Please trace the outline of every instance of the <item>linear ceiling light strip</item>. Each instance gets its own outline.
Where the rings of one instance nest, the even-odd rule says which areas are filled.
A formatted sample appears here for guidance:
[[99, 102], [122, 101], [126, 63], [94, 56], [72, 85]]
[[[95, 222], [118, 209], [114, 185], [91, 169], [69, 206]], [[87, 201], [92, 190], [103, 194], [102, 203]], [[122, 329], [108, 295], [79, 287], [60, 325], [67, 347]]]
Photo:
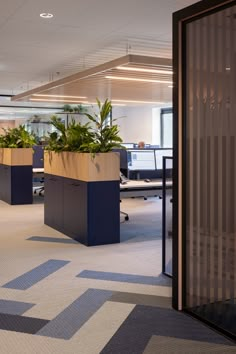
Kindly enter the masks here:
[[61, 95], [45, 94], [34, 94], [31, 96], [36, 97], [46, 97], [51, 98], [49, 97], [57, 98], [55, 97], [62, 98], [72, 98], [85, 99], [88, 97], [84, 96], [79, 96]]
[[121, 70], [128, 71], [143, 72], [152, 73], [167, 74], [172, 75], [173, 73], [173, 71], [169, 70], [153, 69], [140, 68], [130, 67], [119, 66], [117, 67], [116, 68], [116, 69]]
[[105, 76], [105, 78], [110, 79], [118, 80], [129, 81], [142, 82], [157, 83], [170, 84], [174, 83], [172, 81], [160, 80], [151, 79], [131, 78], [127, 77], [113, 76], [107, 75], [109, 76]]
[[43, 99], [42, 97], [42, 99], [38, 98], [30, 98], [30, 101], [36, 101], [51, 102], [60, 102], [75, 103], [75, 104], [77, 103], [81, 104], [79, 103], [88, 103], [88, 101], [75, 100], [59, 99], [46, 99], [48, 98]]

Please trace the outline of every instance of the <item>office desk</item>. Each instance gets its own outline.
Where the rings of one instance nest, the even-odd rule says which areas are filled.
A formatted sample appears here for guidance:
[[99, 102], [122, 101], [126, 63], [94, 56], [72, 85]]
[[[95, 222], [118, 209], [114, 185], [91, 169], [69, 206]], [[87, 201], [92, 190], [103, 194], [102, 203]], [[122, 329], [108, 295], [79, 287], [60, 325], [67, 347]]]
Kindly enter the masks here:
[[[142, 180], [128, 180], [126, 184], [120, 184], [120, 198], [142, 197], [147, 198], [145, 197], [150, 197], [159, 196], [162, 190], [162, 180], [155, 180], [157, 181], [146, 182]], [[44, 168], [33, 168], [33, 176], [36, 177], [40, 178], [44, 177]], [[167, 187], [172, 187], [172, 181], [167, 181]]]
[[[130, 180], [125, 184], [120, 184], [120, 196], [122, 200], [122, 198], [141, 197], [145, 197], [143, 198], [150, 197], [159, 196], [161, 191], [162, 191], [162, 180], [158, 180], [149, 182], [147, 182], [139, 180]], [[172, 187], [172, 181], [167, 181], [167, 187]]]
[[43, 178], [44, 176], [44, 168], [33, 168], [33, 177], [39, 178]]

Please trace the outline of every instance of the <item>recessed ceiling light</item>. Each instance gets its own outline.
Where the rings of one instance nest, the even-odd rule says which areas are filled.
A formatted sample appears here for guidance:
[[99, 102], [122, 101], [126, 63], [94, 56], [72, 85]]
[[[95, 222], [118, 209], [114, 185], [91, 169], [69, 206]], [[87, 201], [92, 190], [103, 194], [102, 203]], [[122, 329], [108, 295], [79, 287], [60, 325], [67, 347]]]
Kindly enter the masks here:
[[49, 13], [42, 13], [41, 12], [40, 17], [48, 19], [53, 17], [53, 14]]

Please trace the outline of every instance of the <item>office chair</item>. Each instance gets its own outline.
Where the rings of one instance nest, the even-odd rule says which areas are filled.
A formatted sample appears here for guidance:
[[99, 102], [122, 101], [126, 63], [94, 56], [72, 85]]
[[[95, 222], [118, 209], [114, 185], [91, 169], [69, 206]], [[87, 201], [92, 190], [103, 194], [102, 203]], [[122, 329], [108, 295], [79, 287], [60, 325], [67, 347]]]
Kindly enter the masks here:
[[[43, 194], [42, 194], [44, 191], [44, 185], [42, 186], [36, 187], [34, 190], [34, 194], [37, 194], [38, 191], [39, 196], [43, 196]], [[44, 178], [45, 177], [41, 178], [40, 183], [44, 183]]]
[[126, 213], [122, 211], [120, 211], [120, 215], [121, 214], [125, 216], [124, 218], [126, 222], [127, 221], [129, 220], [129, 216], [128, 213]]

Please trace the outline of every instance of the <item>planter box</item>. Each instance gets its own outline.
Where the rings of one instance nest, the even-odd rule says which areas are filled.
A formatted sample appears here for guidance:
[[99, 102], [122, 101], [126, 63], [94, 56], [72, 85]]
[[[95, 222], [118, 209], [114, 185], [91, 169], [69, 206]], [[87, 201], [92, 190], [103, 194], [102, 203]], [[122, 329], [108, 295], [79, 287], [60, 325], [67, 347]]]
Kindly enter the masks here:
[[110, 181], [119, 180], [120, 168], [120, 159], [119, 154], [113, 152], [96, 154], [94, 159], [90, 153], [86, 153], [66, 152], [57, 153], [50, 151], [44, 151], [44, 169], [45, 173], [68, 178], [90, 182], [95, 181]]
[[44, 151], [44, 158], [45, 184], [45, 224], [46, 224], [64, 233], [70, 237], [88, 246], [115, 243], [120, 242], [120, 191], [119, 186], [120, 166], [119, 153], [102, 153], [96, 154], [94, 158], [90, 153], [81, 153], [67, 152], [59, 153]]
[[33, 152], [32, 148], [24, 148], [20, 149], [14, 148], [0, 148], [0, 199], [8, 203], [13, 205], [24, 204], [32, 204], [33, 199], [32, 196], [32, 156]]
[[14, 148], [0, 148], [0, 164], [2, 164], [10, 166], [32, 166], [33, 158], [33, 154], [32, 156], [33, 151], [32, 148], [18, 148], [20, 149]]

